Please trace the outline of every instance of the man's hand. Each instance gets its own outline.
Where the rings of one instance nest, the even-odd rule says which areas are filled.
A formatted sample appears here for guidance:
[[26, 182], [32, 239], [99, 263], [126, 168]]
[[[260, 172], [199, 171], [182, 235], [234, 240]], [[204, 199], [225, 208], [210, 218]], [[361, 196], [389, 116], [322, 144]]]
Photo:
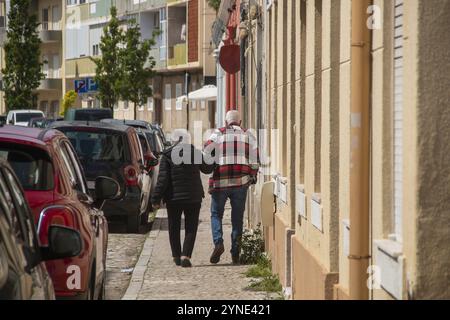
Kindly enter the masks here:
[[156, 210], [160, 209], [161, 205], [160, 207], [160, 204], [152, 204], [153, 209]]

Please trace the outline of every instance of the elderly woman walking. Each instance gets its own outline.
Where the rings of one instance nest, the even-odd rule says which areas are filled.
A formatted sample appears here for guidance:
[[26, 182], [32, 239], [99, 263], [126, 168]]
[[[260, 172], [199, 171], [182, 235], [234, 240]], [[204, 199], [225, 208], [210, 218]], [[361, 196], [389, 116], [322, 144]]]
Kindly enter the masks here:
[[[176, 130], [172, 136], [172, 140], [175, 142], [174, 146], [163, 152], [161, 159], [160, 168], [157, 184], [152, 196], [152, 204], [154, 208], [159, 208], [162, 200], [167, 206], [170, 244], [172, 252], [173, 260], [175, 264], [186, 268], [192, 266], [191, 260], [197, 233], [199, 221], [199, 217], [202, 201], [205, 196], [200, 175], [200, 173], [209, 174], [214, 170], [213, 166], [207, 165], [204, 161], [203, 153], [194, 147], [190, 142], [190, 135], [184, 130]], [[183, 213], [185, 220], [185, 237], [183, 245], [181, 247], [181, 220]]]

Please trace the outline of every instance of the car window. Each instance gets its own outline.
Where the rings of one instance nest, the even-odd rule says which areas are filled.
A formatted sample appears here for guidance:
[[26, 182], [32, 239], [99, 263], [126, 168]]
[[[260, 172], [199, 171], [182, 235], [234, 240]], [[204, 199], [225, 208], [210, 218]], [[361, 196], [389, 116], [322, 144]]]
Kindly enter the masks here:
[[95, 132], [71, 130], [65, 130], [61, 128], [61, 129], [69, 139], [83, 165], [94, 162], [123, 162], [126, 158], [126, 144], [124, 143], [123, 134], [109, 131], [95, 131]]
[[143, 134], [139, 134], [139, 139], [142, 149], [143, 153], [146, 154], [149, 152], [149, 148], [148, 143], [146, 138]]
[[84, 192], [82, 193], [87, 193], [87, 185], [82, 168], [80, 167], [75, 151], [74, 151], [72, 146], [67, 142], [63, 142], [64, 148], [66, 149], [67, 153], [69, 156], [75, 172], [77, 180], [81, 188], [82, 189], [78, 191]]
[[63, 159], [64, 165], [66, 167], [72, 185], [75, 190], [80, 192], [85, 193], [85, 189], [82, 182], [79, 179], [75, 170], [75, 166], [74, 166], [68, 151], [64, 142], [63, 141], [60, 145], [61, 154]]
[[139, 140], [138, 134], [135, 132], [133, 135], [134, 142], [137, 149], [137, 157], [139, 162], [142, 163], [143, 163], [144, 155], [143, 157], [143, 152], [140, 141]]
[[54, 179], [53, 166], [48, 154], [44, 151], [37, 148], [18, 145], [16, 144], [0, 143], [0, 157], [9, 163], [16, 174], [23, 188], [28, 191], [46, 191], [54, 189]]
[[[2, 190], [5, 195], [10, 206], [9, 209], [12, 227], [17, 238], [23, 241], [23, 243], [33, 249], [33, 231], [34, 225], [31, 220], [28, 206], [23, 194], [12, 173], [9, 169], [4, 169], [0, 178], [0, 183]], [[8, 184], [4, 183], [8, 180]]]
[[33, 118], [42, 117], [42, 114], [40, 113], [17, 113], [16, 116], [16, 122], [27, 122], [27, 123]]

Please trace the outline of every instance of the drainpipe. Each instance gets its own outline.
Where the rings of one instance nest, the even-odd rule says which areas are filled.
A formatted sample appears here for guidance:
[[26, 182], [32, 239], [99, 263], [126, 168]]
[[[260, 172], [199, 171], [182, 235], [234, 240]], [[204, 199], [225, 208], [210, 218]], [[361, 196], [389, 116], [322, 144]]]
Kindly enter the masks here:
[[370, 55], [371, 37], [371, 31], [367, 26], [368, 15], [367, 10], [371, 4], [372, 0], [352, 0], [352, 34], [351, 43], [352, 47], [351, 80], [351, 158], [350, 181], [350, 244], [349, 265], [349, 294], [351, 300], [369, 300], [369, 290], [367, 284], [368, 275], [367, 271], [370, 259], [369, 230], [369, 196], [370, 188], [369, 184], [370, 154], [370, 120], [369, 116], [370, 108], [370, 95], [371, 59]]

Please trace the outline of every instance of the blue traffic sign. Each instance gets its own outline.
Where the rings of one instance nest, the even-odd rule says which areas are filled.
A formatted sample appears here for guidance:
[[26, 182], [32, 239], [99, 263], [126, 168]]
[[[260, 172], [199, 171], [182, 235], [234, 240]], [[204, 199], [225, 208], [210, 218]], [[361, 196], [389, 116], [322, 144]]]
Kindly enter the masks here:
[[93, 78], [87, 78], [83, 79], [79, 79], [74, 81], [74, 83], [75, 91], [78, 93], [83, 93], [94, 92], [98, 91], [98, 85], [94, 80]]

